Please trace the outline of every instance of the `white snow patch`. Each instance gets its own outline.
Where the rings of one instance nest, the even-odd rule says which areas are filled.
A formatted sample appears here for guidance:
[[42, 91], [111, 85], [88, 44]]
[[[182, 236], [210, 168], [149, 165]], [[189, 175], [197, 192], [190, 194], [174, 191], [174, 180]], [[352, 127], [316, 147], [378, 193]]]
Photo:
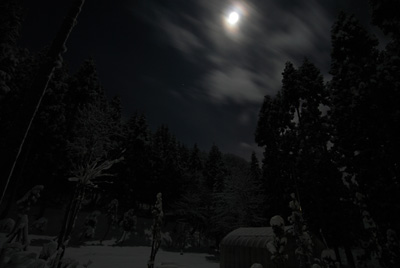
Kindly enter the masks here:
[[[111, 267], [115, 268], [138, 267], [147, 267], [147, 263], [151, 252], [151, 247], [143, 247], [97, 246], [91, 245], [93, 246], [82, 246], [78, 248], [74, 247], [67, 247], [65, 254], [65, 258], [70, 258], [76, 260], [81, 264], [88, 263], [89, 260], [94, 263], [89, 267], [98, 268], [107, 268]], [[170, 252], [160, 249], [156, 255], [155, 266], [160, 268], [164, 267], [189, 268], [219, 268], [219, 263], [208, 260], [207, 257], [214, 257], [204, 253], [185, 253], [181, 256], [179, 252]], [[40, 239], [49, 240], [53, 240], [55, 236], [46, 236], [30, 235], [30, 240]], [[28, 250], [37, 254], [39, 254], [42, 247], [38, 246], [29, 246]], [[6, 239], [6, 233], [0, 233], [0, 247]], [[106, 241], [103, 241], [103, 245], [108, 245], [113, 244], [116, 240], [110, 240]]]

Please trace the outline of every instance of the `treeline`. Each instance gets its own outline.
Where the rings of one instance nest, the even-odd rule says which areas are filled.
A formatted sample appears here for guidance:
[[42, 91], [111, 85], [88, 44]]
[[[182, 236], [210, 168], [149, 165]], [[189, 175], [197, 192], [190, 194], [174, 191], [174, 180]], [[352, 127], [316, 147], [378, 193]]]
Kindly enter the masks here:
[[[326, 84], [319, 69], [307, 59], [297, 68], [288, 61], [283, 72], [282, 87], [275, 96], [266, 96], [260, 111], [255, 137], [257, 144], [265, 148], [261, 171], [256, 155], [252, 156], [250, 163], [232, 155], [223, 155], [215, 144], [208, 152], [201, 152], [197, 146], [188, 147], [177, 140], [165, 125], [151, 132], [144, 114], [135, 114], [123, 122], [121, 115], [121, 104], [119, 98], [107, 99], [100, 82], [93, 59], [87, 61], [72, 75], [66, 65], [60, 61], [31, 130], [7, 192], [7, 204], [3, 204], [3, 218], [14, 200], [36, 184], [43, 184], [45, 189], [40, 200], [42, 207], [63, 205], [75, 186], [68, 180], [79, 167], [99, 161], [124, 157], [124, 161], [113, 166], [109, 172], [115, 176], [98, 179], [88, 195], [87, 206], [103, 206], [116, 197], [127, 208], [153, 203], [155, 194], [162, 191], [165, 210], [172, 212], [191, 226], [191, 232], [199, 231], [218, 242], [228, 232], [238, 227], [249, 226], [266, 226], [270, 217], [279, 214], [285, 218], [291, 214], [287, 206], [294, 192], [298, 198], [307, 224], [314, 234], [323, 233], [330, 247], [344, 246], [348, 249], [360, 245], [371, 251], [389, 254], [382, 251], [388, 240], [386, 230], [400, 231], [400, 204], [395, 201], [400, 192], [399, 176], [400, 154], [399, 124], [400, 114], [400, 16], [386, 11], [399, 9], [397, 1], [371, 1], [373, 23], [382, 29], [388, 42], [384, 49], [378, 49], [378, 40], [361, 25], [354, 16], [340, 14], [332, 28], [331, 79]], [[13, 1], [3, 1], [0, 10], [0, 47], [0, 126], [1, 178], [7, 177], [23, 131], [16, 119], [30, 100], [29, 94], [30, 86], [46, 52], [33, 54], [17, 45], [19, 28], [22, 22], [17, 4]], [[6, 183], [1, 180], [2, 189]]]
[[394, 260], [399, 253], [390, 243], [398, 243], [398, 239], [394, 234], [399, 231], [400, 221], [400, 204], [397, 200], [400, 193], [399, 175], [400, 151], [400, 53], [400, 15], [392, 11], [399, 7], [399, 1], [370, 1], [372, 12], [372, 22], [386, 34], [387, 45], [380, 51], [378, 39], [364, 28], [354, 16], [341, 13], [332, 27], [331, 35], [332, 45], [330, 74], [332, 78], [325, 84], [319, 69], [306, 58], [298, 68], [288, 61], [283, 72], [282, 87], [276, 96], [266, 96], [259, 114], [259, 119], [255, 137], [259, 146], [264, 146], [263, 174], [267, 216], [278, 214], [285, 216], [289, 214], [287, 206], [292, 192], [299, 197], [303, 214], [310, 229], [316, 234], [323, 232], [330, 247], [344, 246], [348, 248], [358, 246], [365, 248], [367, 253], [375, 252], [378, 258], [390, 267], [395, 267]]

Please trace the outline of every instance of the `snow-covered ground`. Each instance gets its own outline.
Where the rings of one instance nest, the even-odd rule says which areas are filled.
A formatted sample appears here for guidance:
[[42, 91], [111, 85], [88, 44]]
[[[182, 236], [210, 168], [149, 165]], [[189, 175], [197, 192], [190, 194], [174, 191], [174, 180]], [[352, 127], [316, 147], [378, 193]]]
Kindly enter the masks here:
[[[147, 263], [151, 249], [150, 247], [121, 247], [99, 246], [84, 246], [86, 247], [74, 248], [67, 248], [66, 256], [77, 260], [81, 263], [87, 263], [90, 259], [93, 263], [90, 267], [96, 268], [123, 267], [147, 267]], [[156, 267], [203, 268], [215, 268], [219, 267], [219, 263], [212, 262], [207, 260], [207, 255], [198, 253], [185, 253], [181, 255], [177, 252], [170, 252], [159, 250], [156, 257]]]
[[[132, 247], [108, 246], [114, 241], [104, 241], [104, 245], [89, 245], [78, 247], [70, 247], [66, 249], [65, 257], [75, 259], [81, 264], [86, 264], [89, 260], [93, 263], [88, 268], [112, 268], [141, 267], [147, 267], [147, 262], [150, 255], [151, 249], [150, 247]], [[179, 252], [171, 252], [160, 249], [157, 254], [155, 262], [155, 267], [172, 268], [219, 268], [219, 263], [212, 260], [212, 256], [205, 253], [185, 253], [181, 256]], [[53, 237], [30, 235], [31, 242], [37, 239], [51, 240]], [[28, 250], [38, 254], [41, 250], [41, 246], [30, 246]], [[5, 241], [5, 234], [0, 234], [0, 245]]]

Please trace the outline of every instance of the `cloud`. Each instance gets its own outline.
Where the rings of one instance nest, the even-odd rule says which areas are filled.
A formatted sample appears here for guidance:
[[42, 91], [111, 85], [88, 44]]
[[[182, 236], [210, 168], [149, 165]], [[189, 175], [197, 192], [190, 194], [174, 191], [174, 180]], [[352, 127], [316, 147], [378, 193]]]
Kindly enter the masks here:
[[200, 88], [212, 102], [224, 104], [234, 102], [239, 104], [248, 103], [262, 103], [264, 94], [274, 95], [280, 88], [283, 68], [286, 61], [291, 61], [296, 64], [301, 64], [302, 59], [306, 56], [318, 66], [328, 69], [330, 48], [329, 47], [331, 18], [322, 5], [315, 0], [305, 2], [297, 1], [285, 1], [281, 3], [275, 1], [259, 2], [253, 5], [251, 0], [238, 2], [242, 12], [242, 17], [237, 29], [233, 30], [226, 27], [223, 20], [229, 9], [233, 7], [231, 1], [214, 1], [192, 0], [196, 7], [196, 12], [183, 8], [185, 2], [177, 0], [177, 4], [172, 7], [152, 5], [153, 18], [148, 20], [165, 34], [164, 42], [181, 52], [183, 57], [192, 63], [207, 66], [207, 70], [198, 82]]
[[251, 102], [259, 102], [265, 94], [265, 88], [256, 83], [260, 80], [264, 80], [263, 76], [255, 72], [239, 67], [228, 67], [226, 68], [216, 69], [212, 70], [209, 74], [204, 77], [204, 88], [206, 88], [214, 101], [221, 102], [228, 100], [238, 103]]
[[251, 158], [251, 155], [254, 151], [259, 162], [263, 157], [264, 148], [263, 147], [259, 147], [256, 143], [240, 142], [236, 148], [237, 151], [235, 153], [242, 156], [244, 158], [248, 160], [252, 159]]
[[198, 37], [196, 37], [193, 33], [186, 29], [170, 22], [166, 20], [162, 25], [163, 28], [168, 35], [169, 36], [169, 40], [172, 44], [175, 47], [179, 50], [186, 54], [190, 54], [194, 52], [198, 49], [202, 49], [203, 45]]

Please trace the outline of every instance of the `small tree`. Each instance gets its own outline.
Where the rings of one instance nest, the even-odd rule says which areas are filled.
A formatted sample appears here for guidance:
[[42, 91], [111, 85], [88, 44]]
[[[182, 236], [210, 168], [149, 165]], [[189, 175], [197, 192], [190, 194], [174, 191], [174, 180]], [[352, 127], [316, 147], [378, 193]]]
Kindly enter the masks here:
[[98, 221], [97, 217], [101, 215], [100, 211], [96, 210], [94, 211], [86, 217], [83, 228], [80, 238], [80, 241], [83, 241], [87, 239], [91, 239], [94, 238], [96, 227]]
[[104, 171], [110, 169], [114, 164], [119, 162], [123, 160], [123, 157], [116, 159], [111, 161], [107, 160], [102, 162], [98, 162], [96, 161], [90, 164], [77, 168], [74, 173], [74, 177], [69, 178], [69, 181], [77, 182], [74, 193], [68, 206], [64, 218], [62, 228], [57, 240], [58, 244], [57, 248], [58, 252], [54, 262], [51, 268], [58, 268], [58, 267], [63, 256], [67, 245], [70, 239], [70, 235], [74, 227], [76, 219], [81, 208], [82, 203], [85, 197], [85, 193], [88, 188], [97, 187], [95, 180], [101, 177], [113, 175], [104, 173]]
[[161, 227], [163, 218], [162, 201], [162, 195], [163, 194], [159, 193], [157, 195], [157, 199], [152, 211], [153, 216], [152, 237], [152, 246], [150, 258], [148, 262], [148, 268], [154, 268], [154, 263], [155, 257], [159, 248], [161, 244]]

